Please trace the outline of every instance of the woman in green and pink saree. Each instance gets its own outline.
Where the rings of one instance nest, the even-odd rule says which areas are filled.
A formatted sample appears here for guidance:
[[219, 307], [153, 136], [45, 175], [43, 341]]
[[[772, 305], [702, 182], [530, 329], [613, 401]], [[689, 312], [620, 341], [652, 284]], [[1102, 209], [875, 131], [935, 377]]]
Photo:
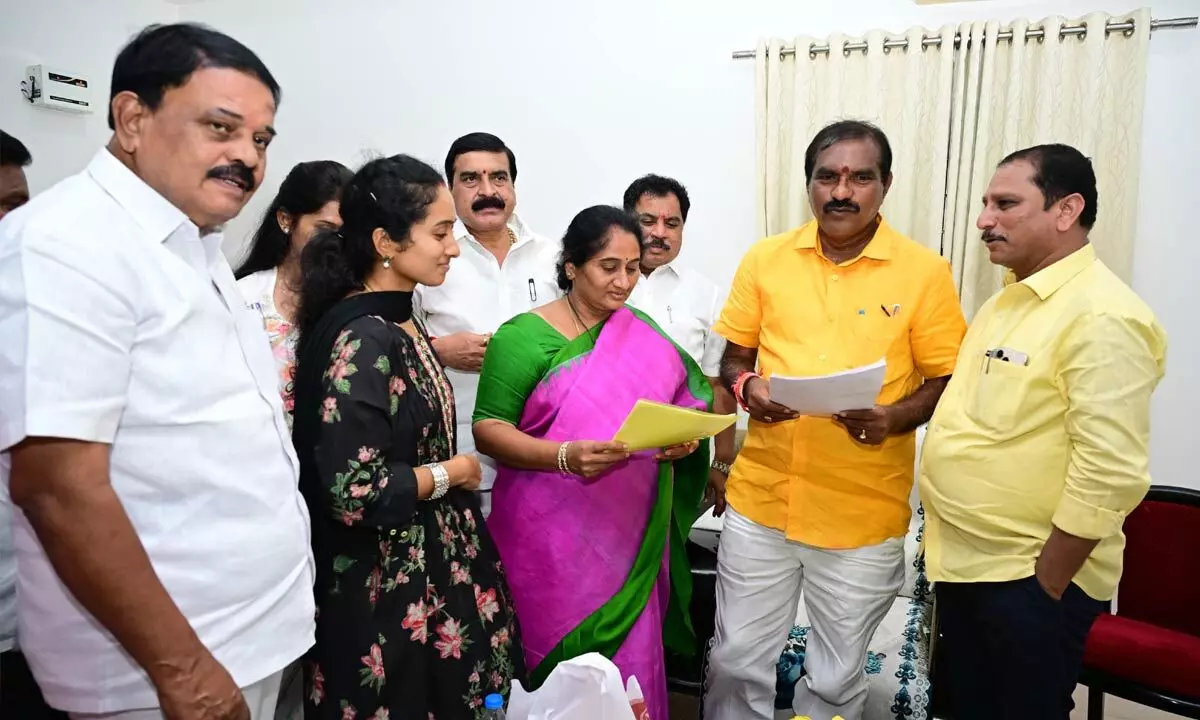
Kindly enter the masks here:
[[691, 655], [695, 644], [687, 613], [691, 586], [683, 542], [697, 515], [708, 476], [708, 442], [635, 453], [609, 441], [639, 398], [707, 411], [712, 406], [711, 388], [696, 363], [646, 316], [624, 305], [639, 275], [641, 236], [636, 220], [616, 207], [596, 206], [577, 214], [564, 237], [558, 277], [567, 297], [510, 320], [491, 339], [485, 359], [473, 421], [477, 448], [500, 462], [488, 526], [503, 561], [522, 634], [531, 684], [536, 688], [559, 662], [594, 651], [612, 659], [625, 677], [636, 676], [646, 695], [651, 718], [664, 720], [668, 717], [664, 648]]

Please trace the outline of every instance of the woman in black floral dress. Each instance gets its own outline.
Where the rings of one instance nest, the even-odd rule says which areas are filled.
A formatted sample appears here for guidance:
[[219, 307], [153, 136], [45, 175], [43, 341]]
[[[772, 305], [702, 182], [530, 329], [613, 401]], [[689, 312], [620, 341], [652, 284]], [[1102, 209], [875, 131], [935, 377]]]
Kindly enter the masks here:
[[358, 172], [342, 193], [342, 232], [316, 237], [303, 252], [294, 440], [301, 463], [301, 488], [310, 507], [316, 564], [317, 638], [305, 665], [307, 720], [472, 719], [482, 717], [485, 696], [507, 692], [511, 679], [524, 675], [523, 656], [499, 557], [482, 520], [476, 494], [481, 468], [475, 455], [456, 455], [454, 405], [451, 388], [421, 326], [412, 319], [412, 292], [416, 284], [440, 285], [458, 248], [452, 233], [455, 216], [452, 200], [438, 171], [412, 157], [398, 156], [370, 162]]

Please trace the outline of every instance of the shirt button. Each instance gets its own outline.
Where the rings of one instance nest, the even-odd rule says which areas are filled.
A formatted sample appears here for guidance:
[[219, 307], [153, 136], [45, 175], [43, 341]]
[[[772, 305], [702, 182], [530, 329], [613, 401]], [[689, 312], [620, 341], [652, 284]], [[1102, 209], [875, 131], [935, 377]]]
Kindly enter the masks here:
[[839, 280], [839, 276], [835, 275], [832, 275], [831, 277], [831, 281], [836, 282]]
[[821, 354], [820, 356], [819, 354], [819, 360], [823, 362], [827, 360], [827, 356], [825, 354]]

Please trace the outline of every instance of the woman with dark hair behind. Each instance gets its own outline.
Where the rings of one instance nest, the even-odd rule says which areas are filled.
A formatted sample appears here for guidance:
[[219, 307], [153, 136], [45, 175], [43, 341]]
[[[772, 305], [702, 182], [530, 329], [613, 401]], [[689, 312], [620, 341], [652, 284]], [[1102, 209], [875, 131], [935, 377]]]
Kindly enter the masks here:
[[524, 674], [522, 653], [499, 556], [483, 523], [475, 490], [481, 479], [477, 457], [456, 454], [453, 393], [424, 329], [411, 317], [414, 287], [440, 284], [459, 249], [452, 232], [456, 218], [452, 198], [439, 172], [419, 160], [400, 155], [370, 162], [357, 172], [342, 193], [342, 231], [320, 233], [303, 251], [299, 314], [300, 331], [293, 438], [301, 464], [300, 486], [310, 508], [316, 571], [317, 632], [315, 645], [306, 661], [306, 719], [480, 718], [488, 693], [507, 693], [511, 680]]
[[625, 677], [635, 675], [646, 694], [651, 718], [668, 718], [664, 648], [691, 655], [695, 642], [687, 621], [691, 587], [683, 537], [697, 516], [708, 473], [708, 441], [631, 454], [620, 444], [598, 440], [611, 438], [640, 398], [697, 409], [711, 409], [712, 388], [696, 363], [645, 315], [624, 305], [640, 274], [641, 229], [634, 217], [615, 207], [596, 206], [577, 214], [563, 238], [558, 280], [567, 296], [507, 321], [492, 337], [485, 356], [474, 416], [474, 435], [479, 451], [500, 461], [488, 524], [503, 559], [522, 627], [522, 637], [533, 686], [538, 686], [559, 662], [593, 651], [611, 658]]
[[246, 303], [261, 314], [280, 376], [280, 389], [288, 421], [292, 420], [295, 354], [298, 337], [295, 314], [298, 298], [301, 250], [318, 231], [339, 228], [341, 224], [339, 200], [342, 188], [352, 177], [350, 170], [336, 161], [313, 161], [298, 164], [287, 175], [254, 235], [249, 253], [235, 272], [238, 288]]

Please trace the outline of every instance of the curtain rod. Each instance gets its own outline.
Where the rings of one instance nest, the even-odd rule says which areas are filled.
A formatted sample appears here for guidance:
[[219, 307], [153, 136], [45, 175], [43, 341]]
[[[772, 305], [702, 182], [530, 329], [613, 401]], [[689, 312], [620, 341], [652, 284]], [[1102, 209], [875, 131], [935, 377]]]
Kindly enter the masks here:
[[[1150, 24], [1150, 31], [1171, 28], [1195, 28], [1200, 22], [1200, 17], [1193, 16], [1152, 20]], [[1133, 20], [1107, 22], [1106, 32], [1132, 32], [1136, 26]], [[1060, 37], [1086, 34], [1086, 25], [1064, 25], [1060, 30]], [[888, 39], [883, 42], [884, 49], [897, 48], [907, 48], [908, 39]], [[867, 50], [869, 45], [864, 41], [847, 42], [843, 47], [844, 51]], [[756, 50], [745, 50], [732, 52], [733, 59], [755, 59]], [[937, 46], [943, 41], [940, 36], [925, 36], [922, 40], [922, 47]], [[829, 45], [813, 43], [809, 50], [810, 55], [829, 53]], [[1040, 38], [1044, 36], [1044, 29], [1035, 27], [1027, 30], [1026, 38]], [[1013, 36], [1012, 31], [1000, 31], [996, 38], [1000, 40], [1011, 40]], [[795, 55], [795, 47], [781, 49], [781, 56]], [[961, 34], [955, 34], [954, 43], [956, 47], [960, 45], [962, 40]]]

